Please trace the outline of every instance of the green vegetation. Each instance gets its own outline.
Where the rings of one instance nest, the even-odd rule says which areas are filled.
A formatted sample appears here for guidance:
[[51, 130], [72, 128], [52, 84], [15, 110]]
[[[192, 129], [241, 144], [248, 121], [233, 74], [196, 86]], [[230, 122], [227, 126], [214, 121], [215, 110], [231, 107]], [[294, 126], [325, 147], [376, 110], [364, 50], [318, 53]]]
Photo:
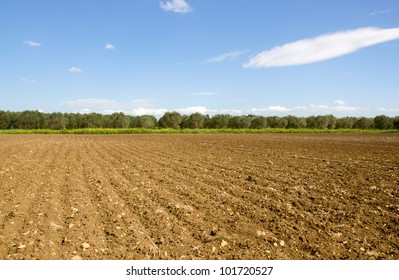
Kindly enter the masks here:
[[399, 129], [399, 117], [390, 117], [382, 115], [373, 118], [359, 117], [349, 117], [337, 118], [332, 115], [324, 115], [304, 117], [298, 117], [290, 115], [284, 117], [247, 115], [248, 116], [234, 116], [226, 114], [220, 114], [213, 116], [203, 115], [199, 113], [194, 113], [190, 115], [182, 115], [177, 112], [167, 112], [158, 120], [153, 116], [149, 115], [139, 116], [132, 116], [119, 112], [108, 115], [104, 115], [96, 113], [85, 114], [75, 113], [44, 113], [37, 111], [12, 112], [0, 111], [0, 133], [4, 134], [9, 133], [16, 134], [20, 133], [53, 134], [125, 134], [158, 133], [164, 134], [173, 133], [290, 133], [304, 133], [308, 132], [317, 133], [375, 132], [394, 132]]
[[63, 129], [59, 130], [43, 129], [33, 129], [29, 130], [23, 129], [14, 129], [0, 130], [0, 134], [256, 134], [279, 133], [399, 133], [399, 130], [373, 130], [351, 129], [294, 129], [283, 129], [279, 128], [259, 129], [232, 129], [228, 128], [224, 129], [184, 129], [156, 128], [152, 129], [148, 128], [90, 128], [88, 129]]

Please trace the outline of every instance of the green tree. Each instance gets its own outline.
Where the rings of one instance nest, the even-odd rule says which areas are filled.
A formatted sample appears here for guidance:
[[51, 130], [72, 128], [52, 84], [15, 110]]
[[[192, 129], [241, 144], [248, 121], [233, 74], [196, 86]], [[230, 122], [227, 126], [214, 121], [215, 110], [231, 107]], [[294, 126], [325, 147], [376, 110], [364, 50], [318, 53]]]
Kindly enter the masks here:
[[0, 109], [0, 129], [9, 129], [11, 126], [11, 116], [10, 112], [1, 111]]
[[373, 119], [368, 118], [364, 117], [359, 117], [355, 122], [353, 126], [353, 128], [358, 129], [372, 129], [373, 127]]
[[320, 115], [316, 117], [316, 121], [317, 127], [315, 128], [322, 129], [327, 129], [328, 127], [329, 122], [329, 118], [328, 116], [324, 116]]
[[251, 121], [251, 125], [250, 127], [254, 129], [262, 129], [267, 128], [267, 118], [262, 116], [256, 116], [258, 117], [254, 117]]
[[199, 129], [204, 128], [204, 125], [206, 117], [200, 113], [197, 112], [192, 114], [189, 117], [189, 128], [194, 129]]
[[399, 116], [396, 116], [393, 120], [393, 129], [398, 129], [399, 131]]
[[387, 129], [392, 129], [393, 127], [393, 120], [390, 118], [384, 115], [379, 115], [374, 118], [374, 128], [382, 130]]
[[180, 127], [184, 129], [190, 128], [189, 127], [190, 123], [189, 122], [189, 116], [185, 115], [183, 115], [181, 120]]
[[318, 128], [318, 124], [315, 116], [310, 116], [306, 118], [306, 127], [311, 129], [315, 129]]
[[328, 121], [327, 126], [328, 129], [335, 129], [336, 125], [336, 121], [337, 121], [336, 117], [330, 114], [331, 115], [327, 115], [324, 117], [326, 117]]
[[155, 117], [150, 115], [144, 115], [139, 117], [139, 127], [149, 129], [155, 128], [157, 124], [157, 121]]
[[211, 128], [218, 129], [227, 128], [227, 126], [231, 117], [230, 115], [224, 114], [218, 114], [212, 117], [211, 117], [207, 123], [207, 128]]
[[65, 129], [66, 125], [66, 122], [63, 114], [61, 113], [52, 113], [48, 116], [47, 121], [46, 128], [50, 129], [55, 130]]
[[89, 114], [83, 114], [82, 117], [81, 128], [102, 128], [107, 126], [104, 126], [104, 116], [100, 114], [96, 113], [91, 113]]
[[159, 125], [164, 128], [168, 128], [179, 129], [182, 121], [182, 116], [177, 112], [167, 112], [160, 118], [159, 123]]
[[289, 115], [284, 118], [287, 120], [287, 124], [286, 128], [292, 128], [296, 129], [300, 127], [300, 119], [298, 117], [290, 115]]
[[274, 128], [286, 128], [286, 127], [288, 123], [287, 119], [275, 116], [269, 116], [271, 117], [267, 117], [267, 123], [269, 127]]
[[17, 116], [16, 124], [16, 128], [25, 129], [40, 129], [44, 128], [45, 122], [45, 115], [42, 113], [38, 111], [32, 111], [26, 110], [28, 111], [24, 111]]
[[234, 116], [229, 119], [227, 127], [229, 128], [236, 129], [242, 129], [249, 128], [251, 125], [251, 120], [249, 117], [243, 116]]
[[109, 118], [111, 123], [111, 127], [114, 128], [125, 128], [129, 127], [130, 121], [130, 119], [122, 112], [116, 112], [112, 114], [111, 114]]
[[338, 118], [336, 121], [336, 128], [339, 129], [349, 129], [353, 128], [353, 126], [355, 122], [357, 119], [353, 117], [344, 117], [342, 118]]

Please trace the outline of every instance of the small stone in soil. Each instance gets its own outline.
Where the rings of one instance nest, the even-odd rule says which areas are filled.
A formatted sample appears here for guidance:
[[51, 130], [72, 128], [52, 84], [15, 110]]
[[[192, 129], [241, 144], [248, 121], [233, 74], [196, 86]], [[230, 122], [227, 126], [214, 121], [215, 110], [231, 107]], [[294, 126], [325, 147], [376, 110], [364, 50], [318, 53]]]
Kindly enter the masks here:
[[82, 243], [82, 247], [84, 250], [90, 248], [90, 244], [85, 242], [86, 243]]

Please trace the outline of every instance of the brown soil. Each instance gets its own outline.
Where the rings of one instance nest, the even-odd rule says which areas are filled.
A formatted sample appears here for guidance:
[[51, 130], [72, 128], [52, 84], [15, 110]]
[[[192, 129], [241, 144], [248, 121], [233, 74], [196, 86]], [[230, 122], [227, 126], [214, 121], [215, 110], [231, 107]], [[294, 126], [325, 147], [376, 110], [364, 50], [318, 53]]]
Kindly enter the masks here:
[[0, 259], [262, 259], [399, 259], [399, 135], [266, 134], [262, 135], [0, 135]]

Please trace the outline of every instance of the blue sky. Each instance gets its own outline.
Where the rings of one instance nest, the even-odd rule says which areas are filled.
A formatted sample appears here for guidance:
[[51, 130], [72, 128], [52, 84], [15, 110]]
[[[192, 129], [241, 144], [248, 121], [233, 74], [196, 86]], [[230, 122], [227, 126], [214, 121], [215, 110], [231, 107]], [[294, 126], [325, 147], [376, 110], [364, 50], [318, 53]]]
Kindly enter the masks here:
[[163, 0], [2, 0], [0, 4], [0, 29], [1, 37], [0, 60], [0, 110], [40, 110], [44, 112], [90, 112], [109, 113], [120, 111], [133, 115], [148, 114], [160, 116], [167, 111], [176, 110], [184, 114], [199, 112], [212, 115], [222, 113], [234, 114], [281, 115], [290, 114], [300, 116], [331, 114], [338, 116], [375, 116], [380, 114], [399, 116], [399, 0], [338, 0], [334, 1], [298, 0]]

